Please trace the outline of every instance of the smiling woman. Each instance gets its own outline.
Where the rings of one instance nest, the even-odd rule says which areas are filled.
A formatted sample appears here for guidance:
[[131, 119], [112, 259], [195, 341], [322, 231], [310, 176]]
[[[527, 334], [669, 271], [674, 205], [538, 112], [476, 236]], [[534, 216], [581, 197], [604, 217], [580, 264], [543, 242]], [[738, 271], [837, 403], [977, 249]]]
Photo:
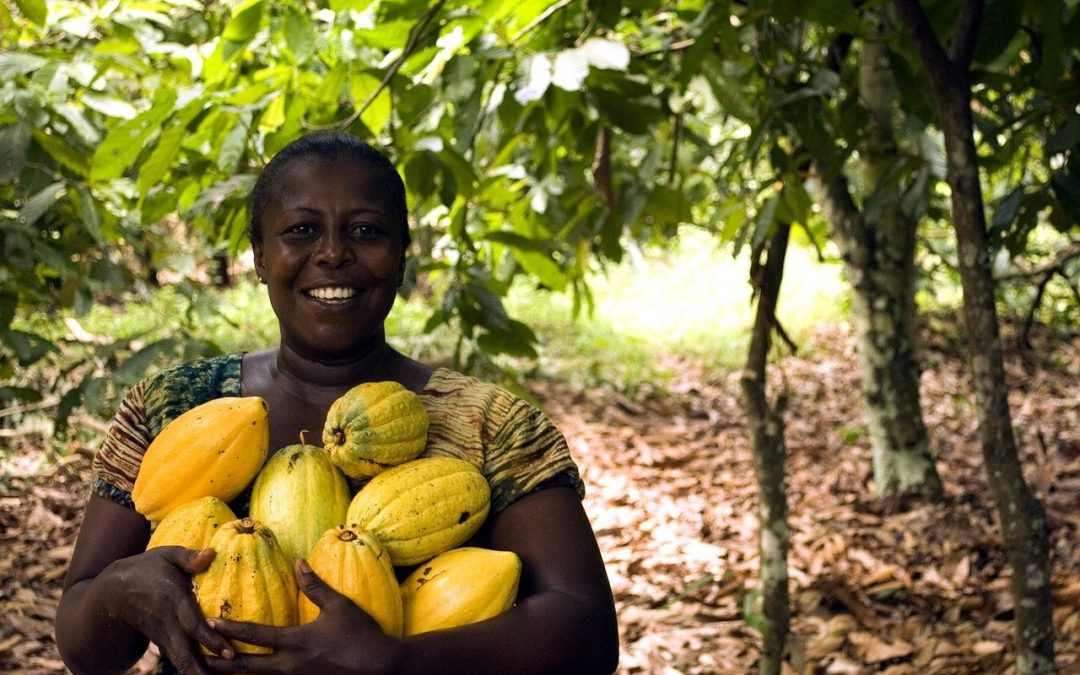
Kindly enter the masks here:
[[[443, 368], [434, 368], [404, 356], [387, 344], [384, 326], [402, 279], [409, 238], [404, 185], [390, 162], [379, 151], [344, 133], [324, 133], [303, 137], [283, 150], [264, 170], [252, 193], [250, 232], [256, 267], [280, 326], [279, 345], [260, 351], [181, 364], [140, 382], [129, 391], [94, 462], [95, 478], [57, 616], [57, 645], [72, 672], [114, 672], [129, 667], [153, 640], [171, 664], [184, 672], [531, 673], [612, 672], [619, 654], [613, 599], [597, 544], [579, 499], [585, 490], [564, 438], [541, 411], [504, 390]], [[256, 396], [268, 403], [271, 452], [294, 443], [304, 430], [321, 429], [331, 404], [358, 383], [395, 381], [418, 395], [431, 421], [423, 455], [463, 458], [480, 470], [491, 488], [491, 514], [471, 545], [515, 552], [523, 564], [517, 605], [498, 617], [464, 627], [402, 638], [388, 637], [365, 612], [327, 586], [301, 560], [295, 570], [300, 589], [321, 611], [316, 622], [283, 628], [203, 618], [191, 590], [191, 574], [207, 569], [215, 553], [166, 546], [145, 551], [151, 524], [131, 507], [131, 490], [147, 447], [169, 420], [205, 401], [227, 396]], [[237, 654], [229, 639], [270, 648], [271, 654]], [[231, 505], [241, 518], [248, 510], [243, 496]]]

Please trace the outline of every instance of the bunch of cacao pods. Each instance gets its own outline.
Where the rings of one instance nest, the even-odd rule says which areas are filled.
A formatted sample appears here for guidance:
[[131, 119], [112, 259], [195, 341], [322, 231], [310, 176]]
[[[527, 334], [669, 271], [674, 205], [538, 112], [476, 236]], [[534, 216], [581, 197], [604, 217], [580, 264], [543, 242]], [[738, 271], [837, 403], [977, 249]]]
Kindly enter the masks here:
[[[259, 397], [220, 398], [195, 407], [168, 423], [147, 449], [132, 494], [135, 506], [154, 526], [148, 548], [170, 545], [217, 551], [210, 568], [193, 578], [194, 591], [204, 615], [288, 627], [316, 619], [320, 610], [298, 590], [292, 563], [303, 557], [323, 581], [371, 615], [387, 635], [404, 636], [481, 621], [506, 611], [515, 603], [522, 564], [515, 553], [463, 545], [478, 531], [490, 509], [490, 487], [481, 472], [467, 460], [442, 456], [419, 457], [426, 443], [428, 417], [417, 395], [393, 381], [359, 384], [334, 403], [328, 414], [320, 446], [300, 442], [278, 450], [267, 461], [269, 432], [267, 404]], [[251, 485], [250, 516], [239, 519], [227, 503]], [[346, 476], [368, 481], [351, 497]], [[259, 646], [236, 643], [238, 651], [256, 652]]]

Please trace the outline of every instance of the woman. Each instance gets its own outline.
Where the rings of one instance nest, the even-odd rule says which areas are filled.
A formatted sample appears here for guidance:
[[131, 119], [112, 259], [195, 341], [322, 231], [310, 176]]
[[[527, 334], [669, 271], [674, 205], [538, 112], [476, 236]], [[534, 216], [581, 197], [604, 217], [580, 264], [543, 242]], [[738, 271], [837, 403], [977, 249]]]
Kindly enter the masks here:
[[[434, 369], [404, 356], [387, 344], [383, 326], [402, 280], [409, 239], [404, 185], [384, 155], [347, 134], [325, 133], [303, 137], [279, 153], [267, 166], [252, 192], [250, 233], [258, 278], [265, 284], [280, 327], [280, 345], [269, 350], [185, 364], [148, 378], [130, 390], [94, 463], [94, 481], [57, 615], [56, 636], [61, 655], [73, 672], [115, 672], [129, 668], [151, 642], [183, 673], [433, 673], [611, 672], [618, 661], [618, 640], [612, 596], [596, 541], [580, 502], [581, 482], [563, 438], [540, 412], [504, 391], [444, 369]], [[321, 430], [330, 404], [358, 382], [395, 380], [419, 394], [432, 419], [426, 454], [455, 454], [476, 463], [492, 486], [492, 512], [473, 544], [516, 552], [524, 564], [518, 602], [508, 613], [479, 624], [399, 639], [386, 636], [369, 616], [320, 581], [302, 560], [297, 565], [298, 585], [322, 609], [318, 620], [300, 627], [278, 628], [203, 618], [191, 591], [190, 575], [208, 568], [214, 552], [167, 547], [144, 551], [150, 532], [148, 521], [131, 507], [130, 493], [143, 451], [165, 422], [203, 401], [226, 395], [260, 396], [269, 404], [271, 449], [296, 443], [302, 430]], [[235, 654], [230, 639], [272, 647], [272, 655]]]

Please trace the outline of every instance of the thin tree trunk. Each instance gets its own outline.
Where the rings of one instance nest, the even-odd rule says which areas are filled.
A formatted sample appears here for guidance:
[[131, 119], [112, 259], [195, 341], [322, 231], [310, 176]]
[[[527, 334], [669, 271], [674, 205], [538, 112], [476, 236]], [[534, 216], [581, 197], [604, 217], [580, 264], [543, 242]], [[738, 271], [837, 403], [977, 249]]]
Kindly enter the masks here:
[[785, 480], [784, 395], [779, 396], [775, 406], [769, 404], [766, 389], [766, 365], [775, 323], [775, 309], [781, 283], [790, 227], [781, 222], [770, 242], [758, 291], [758, 301], [747, 361], [741, 380], [749, 423], [754, 467], [759, 499], [759, 530], [760, 584], [764, 624], [762, 629], [763, 645], [759, 669], [763, 675], [778, 675], [781, 670], [790, 621], [787, 563], [789, 544]]
[[916, 46], [925, 71], [945, 139], [948, 182], [951, 188], [954, 226], [956, 232], [964, 301], [964, 321], [970, 344], [972, 374], [975, 391], [982, 450], [990, 487], [999, 516], [1005, 548], [1010, 563], [1016, 634], [1017, 673], [1054, 673], [1054, 634], [1050, 588], [1049, 546], [1044, 509], [1024, 480], [1012, 428], [1003, 363], [1001, 343], [986, 236], [986, 225], [973, 132], [969, 70], [983, 8], [982, 0], [968, 0], [961, 5], [948, 54], [939, 43], [918, 0], [894, 0], [901, 19]]
[[[828, 218], [833, 239], [840, 248], [852, 294], [854, 321], [857, 333], [863, 399], [869, 414], [869, 427], [876, 492], [880, 495], [918, 494], [935, 501], [942, 499], [943, 491], [922, 417], [919, 386], [920, 368], [917, 358], [915, 291], [915, 224], [902, 212], [900, 187], [896, 178], [898, 158], [893, 129], [896, 91], [888, 61], [888, 50], [880, 36], [864, 39], [859, 59], [859, 98], [868, 113], [867, 131], [859, 149], [862, 160], [863, 210], [858, 208], [849, 193], [848, 180], [841, 174], [825, 181], [820, 198]], [[884, 32], [889, 24], [884, 11], [868, 17], [875, 29]]]

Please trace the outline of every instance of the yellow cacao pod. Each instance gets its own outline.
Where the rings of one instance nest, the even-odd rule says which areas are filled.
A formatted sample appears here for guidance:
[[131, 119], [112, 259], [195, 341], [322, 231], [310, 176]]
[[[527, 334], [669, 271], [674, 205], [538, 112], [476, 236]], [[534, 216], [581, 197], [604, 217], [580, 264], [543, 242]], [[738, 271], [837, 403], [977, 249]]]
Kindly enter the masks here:
[[236, 515], [226, 503], [216, 497], [206, 496], [178, 507], [165, 516], [153, 531], [147, 546], [147, 550], [161, 546], [181, 546], [186, 548], [200, 550], [208, 547], [213, 536], [222, 525], [237, 519]]
[[293, 560], [306, 556], [322, 534], [332, 527], [345, 522], [345, 516], [351, 497], [346, 478], [331, 461], [325, 448], [300, 443], [283, 448], [271, 456], [254, 480], [250, 504], [250, 516], [273, 531], [283, 551]]
[[[313, 571], [329, 586], [351, 600], [373, 618], [387, 635], [400, 638], [402, 630], [402, 600], [397, 579], [390, 558], [377, 538], [371, 533], [361, 529], [340, 525], [326, 531], [318, 540], [307, 559]], [[300, 624], [313, 621], [321, 611], [302, 592], [298, 595]]]
[[[295, 626], [298, 622], [297, 599], [298, 588], [291, 562], [281, 549], [270, 529], [250, 518], [242, 518], [223, 525], [210, 541], [217, 554], [207, 570], [194, 576], [195, 593], [201, 610], [205, 617], [251, 622], [282, 627]], [[237, 641], [232, 642], [238, 652], [253, 653], [270, 653], [271, 649]]]
[[136, 510], [152, 522], [159, 522], [174, 509], [181, 505], [205, 496], [213, 496], [228, 502], [238, 495], [255, 477], [266, 458], [269, 441], [268, 409], [264, 400], [258, 397], [227, 397], [212, 400], [190, 409], [167, 424], [151, 443], [144, 455], [133, 488], [132, 497]]
[[480, 528], [490, 509], [490, 487], [481, 472], [467, 461], [443, 456], [433, 456], [416, 459], [386, 470], [372, 478], [352, 499], [346, 517], [346, 523], [374, 532], [388, 552], [394, 565], [404, 566], [423, 562], [442, 552], [461, 545]]
[[513, 552], [471, 547], [461, 547], [443, 553], [415, 569], [400, 585], [404, 616], [404, 636], [475, 623], [498, 615], [508, 610], [515, 603], [521, 571], [520, 558]]
[[334, 463], [348, 476], [354, 478], [366, 478], [374, 476], [384, 469], [416, 458], [426, 445], [429, 418], [417, 394], [394, 381], [384, 381], [358, 384], [333, 403], [328, 413], [322, 434], [322, 440]]

